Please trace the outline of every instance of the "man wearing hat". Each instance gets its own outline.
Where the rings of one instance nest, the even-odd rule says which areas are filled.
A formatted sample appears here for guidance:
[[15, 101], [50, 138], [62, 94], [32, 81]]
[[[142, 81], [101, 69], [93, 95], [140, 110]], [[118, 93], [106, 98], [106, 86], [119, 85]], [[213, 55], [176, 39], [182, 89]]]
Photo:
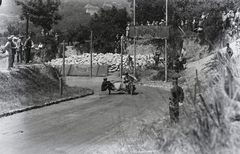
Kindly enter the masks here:
[[12, 40], [13, 36], [9, 36], [7, 39], [7, 42], [3, 48], [3, 52], [7, 54], [8, 56], [8, 60], [7, 64], [8, 62], [7, 66], [8, 64], [7, 69], [10, 70], [11, 70], [12, 64], [13, 63], [12, 60], [13, 62], [12, 55]]
[[12, 58], [12, 68], [15, 61], [15, 57], [17, 48], [17, 42], [18, 38], [14, 36], [13, 37], [13, 41], [11, 42], [12, 46], [12, 55], [13, 53]]
[[30, 62], [29, 61], [31, 60], [31, 49], [34, 45], [32, 40], [31, 37], [31, 33], [27, 39], [24, 44], [25, 50], [25, 62], [26, 64]]
[[17, 41], [17, 63], [22, 63], [23, 57], [23, 40], [22, 42], [23, 36], [21, 35], [19, 35], [19, 37]]
[[176, 123], [179, 122], [179, 103], [182, 103], [184, 99], [184, 94], [183, 90], [178, 84], [178, 80], [177, 78], [172, 82], [173, 86], [171, 89], [171, 96], [169, 106], [170, 117], [171, 123], [174, 122]]

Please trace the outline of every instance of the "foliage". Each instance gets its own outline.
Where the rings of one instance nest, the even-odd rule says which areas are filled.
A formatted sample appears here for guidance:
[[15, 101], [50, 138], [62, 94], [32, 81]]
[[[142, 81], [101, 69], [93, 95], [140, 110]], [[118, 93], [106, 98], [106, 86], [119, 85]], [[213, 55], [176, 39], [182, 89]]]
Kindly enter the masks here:
[[128, 22], [131, 20], [125, 8], [123, 9], [118, 9], [115, 7], [111, 8], [113, 9], [107, 10], [101, 9], [100, 11], [100, 15], [95, 14], [93, 18], [91, 19], [89, 27], [93, 31], [94, 43], [95, 49], [99, 52], [104, 52], [102, 53], [109, 52], [113, 52], [114, 46], [115, 46], [116, 36], [117, 34], [122, 35], [120, 34], [125, 34], [125, 30]]
[[[182, 42], [181, 35], [182, 35], [177, 27], [180, 26], [181, 20], [188, 21], [188, 27], [192, 27], [191, 24], [193, 17], [196, 17], [196, 20], [199, 21], [203, 12], [206, 16], [207, 13], [209, 17], [204, 20], [203, 25], [204, 32], [199, 36], [203, 43], [208, 44], [212, 46], [216, 38], [220, 35], [222, 35], [221, 30], [222, 32], [222, 20], [221, 15], [222, 11], [229, 11], [229, 9], [233, 9], [235, 12], [237, 7], [239, 7], [239, 1], [221, 1], [217, 0], [205, 1], [175, 0], [174, 2], [170, 2], [168, 6], [168, 24], [170, 27], [170, 33], [169, 44], [173, 50], [180, 50]], [[166, 19], [165, 15], [166, 9], [166, 0], [147, 0], [149, 1], [141, 0], [137, 0], [136, 3], [136, 23], [141, 24], [146, 24], [147, 20], [151, 23], [154, 21], [159, 21], [162, 19]]]
[[45, 29], [48, 30], [50, 30], [51, 29], [53, 24], [57, 24], [60, 19], [61, 21], [62, 17], [58, 12], [58, 11], [60, 4], [60, 0], [32, 0], [25, 2], [21, 0], [15, 0], [16, 4], [21, 6], [22, 8], [22, 12], [20, 17], [23, 19], [29, 16], [30, 21], [34, 24], [35, 27], [40, 26]]
[[45, 44], [43, 49], [35, 50], [33, 51], [34, 55], [34, 61], [40, 62], [44, 62], [51, 61], [53, 59], [55, 59], [58, 53], [58, 45], [54, 38], [50, 36], [48, 37], [46, 37]]
[[76, 41], [80, 43], [80, 44], [84, 44], [86, 40], [89, 40], [90, 38], [90, 32], [88, 27], [80, 24], [81, 25], [79, 25], [73, 29], [69, 29], [65, 32], [65, 36], [68, 44], [71, 43], [72, 43], [73, 46], [73, 41]]
[[136, 1], [136, 22], [139, 24], [144, 24], [144, 26], [147, 22], [148, 21], [152, 23], [154, 21], [161, 21], [161, 19], [165, 19], [165, 4], [166, 6], [165, 0], [140, 0]]
[[9, 35], [13, 35], [15, 30], [15, 27], [11, 25], [13, 24], [8, 24], [7, 27], [7, 28]]

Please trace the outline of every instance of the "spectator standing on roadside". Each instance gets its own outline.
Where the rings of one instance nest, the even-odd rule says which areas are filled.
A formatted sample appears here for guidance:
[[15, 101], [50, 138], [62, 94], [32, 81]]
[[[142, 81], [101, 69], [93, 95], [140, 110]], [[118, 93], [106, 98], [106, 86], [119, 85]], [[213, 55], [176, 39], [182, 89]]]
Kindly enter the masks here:
[[31, 60], [31, 49], [34, 45], [32, 39], [31, 40], [31, 35], [30, 35], [27, 40], [26, 40], [24, 45], [25, 49], [25, 62], [26, 64], [30, 62]]
[[3, 48], [3, 52], [7, 54], [5, 55], [8, 55], [8, 57], [7, 64], [8, 62], [7, 66], [7, 70], [11, 70], [12, 64], [12, 45], [11, 41], [12, 43], [12, 38], [13, 38], [11, 35], [9, 38], [8, 36], [7, 42]]
[[17, 41], [17, 63], [22, 63], [23, 57], [23, 40], [22, 42], [23, 36], [19, 35], [19, 37]]
[[183, 90], [178, 84], [178, 79], [176, 79], [172, 82], [173, 86], [170, 91], [171, 91], [171, 96], [169, 105], [170, 119], [171, 123], [178, 123], [179, 121], [179, 103], [182, 103], [184, 99], [184, 94]]
[[17, 49], [17, 42], [18, 38], [17, 37], [13, 37], [12, 41], [13, 40], [11, 43], [12, 45], [12, 68], [15, 61], [15, 57]]
[[133, 60], [131, 56], [130, 55], [129, 53], [127, 60], [127, 63], [130, 69], [134, 68], [133, 67]]
[[154, 56], [155, 66], [156, 67], [158, 67], [160, 54], [157, 52], [156, 52]]
[[230, 46], [228, 42], [227, 44], [226, 53], [227, 53], [227, 57], [230, 58], [232, 57], [233, 53], [233, 51]]

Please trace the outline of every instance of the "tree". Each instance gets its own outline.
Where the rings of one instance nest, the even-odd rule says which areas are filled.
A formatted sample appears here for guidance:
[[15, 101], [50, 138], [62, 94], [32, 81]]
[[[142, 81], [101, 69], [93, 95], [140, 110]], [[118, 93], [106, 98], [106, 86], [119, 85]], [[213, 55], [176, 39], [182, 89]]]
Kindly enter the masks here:
[[161, 21], [161, 19], [165, 19], [165, 4], [166, 6], [165, 0], [140, 0], [136, 1], [136, 22], [139, 24], [144, 24], [144, 26], [147, 22], [148, 21], [152, 23], [154, 21]]
[[17, 29], [13, 26], [13, 25], [9, 23], [7, 26], [7, 30], [9, 34], [9, 35], [13, 35], [15, 30]]
[[89, 26], [90, 28], [93, 32], [94, 41], [94, 45], [99, 52], [114, 52], [116, 36], [118, 33], [120, 35], [125, 34], [125, 30], [127, 26], [127, 23], [131, 21], [131, 19], [128, 14], [125, 8], [123, 9], [117, 9], [114, 5], [113, 8], [108, 10], [101, 9], [100, 11], [100, 15], [96, 14], [94, 16], [91, 20]]
[[58, 11], [60, 4], [60, 0], [30, 0], [26, 2], [25, 2], [21, 0], [15, 0], [16, 4], [21, 6], [22, 8], [22, 12], [20, 18], [23, 19], [29, 16], [30, 21], [37, 27], [40, 26], [44, 29], [48, 30], [49, 31], [52, 27], [53, 24], [57, 24], [60, 19], [61, 21], [62, 17], [58, 12]]

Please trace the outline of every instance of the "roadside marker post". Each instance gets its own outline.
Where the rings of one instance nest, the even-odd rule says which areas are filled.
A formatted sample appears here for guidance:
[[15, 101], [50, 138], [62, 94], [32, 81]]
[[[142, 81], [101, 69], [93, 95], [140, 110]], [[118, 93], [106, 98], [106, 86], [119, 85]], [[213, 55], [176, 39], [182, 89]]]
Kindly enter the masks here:
[[93, 45], [93, 33], [91, 30], [91, 37], [90, 50], [90, 76], [92, 79], [92, 59]]

